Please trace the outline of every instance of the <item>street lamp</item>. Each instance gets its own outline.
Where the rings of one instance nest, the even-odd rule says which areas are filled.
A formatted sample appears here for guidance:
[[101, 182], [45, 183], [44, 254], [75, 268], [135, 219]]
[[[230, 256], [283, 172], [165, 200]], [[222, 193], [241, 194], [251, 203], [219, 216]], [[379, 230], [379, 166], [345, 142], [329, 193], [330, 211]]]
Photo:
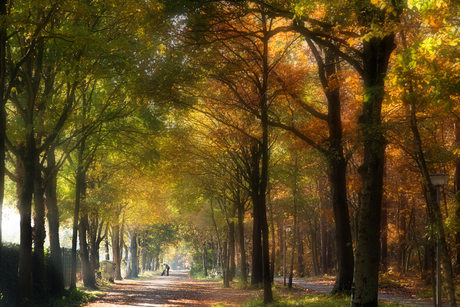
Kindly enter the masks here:
[[286, 233], [291, 231], [291, 226], [284, 226], [284, 245], [283, 262], [283, 272], [284, 286], [286, 286]]
[[[436, 264], [436, 283], [437, 287], [436, 292], [436, 306], [441, 307], [442, 305], [441, 281], [441, 265], [440, 261], [441, 257], [440, 252], [441, 254], [440, 247], [440, 235], [438, 230], [437, 240], [436, 259], [437, 257]], [[440, 187], [444, 185], [448, 181], [449, 175], [437, 173], [430, 175], [430, 181], [436, 188], [437, 205], [440, 206]]]

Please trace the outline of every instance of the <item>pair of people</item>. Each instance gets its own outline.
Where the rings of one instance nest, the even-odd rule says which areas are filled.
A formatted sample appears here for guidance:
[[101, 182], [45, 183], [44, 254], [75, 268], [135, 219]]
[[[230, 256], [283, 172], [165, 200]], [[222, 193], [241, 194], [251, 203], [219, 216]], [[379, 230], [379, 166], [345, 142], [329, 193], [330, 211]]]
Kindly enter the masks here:
[[170, 276], [169, 275], [170, 266], [168, 264], [164, 264], [164, 270], [161, 275], [162, 276], [164, 276], [166, 273], [166, 276]]

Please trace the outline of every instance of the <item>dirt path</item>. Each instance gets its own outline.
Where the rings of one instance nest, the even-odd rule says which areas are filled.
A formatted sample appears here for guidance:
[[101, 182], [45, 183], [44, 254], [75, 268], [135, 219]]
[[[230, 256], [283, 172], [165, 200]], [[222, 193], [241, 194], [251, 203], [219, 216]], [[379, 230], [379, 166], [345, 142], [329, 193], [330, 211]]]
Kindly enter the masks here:
[[133, 306], [210, 306], [217, 303], [224, 303], [229, 306], [240, 306], [245, 300], [255, 295], [241, 291], [221, 288], [221, 283], [217, 282], [197, 281], [188, 277], [188, 271], [170, 271], [170, 276], [154, 276], [147, 279], [137, 280], [127, 280], [117, 281], [115, 286], [108, 290], [104, 291], [104, 295], [95, 301], [85, 305], [85, 307], [110, 307]]

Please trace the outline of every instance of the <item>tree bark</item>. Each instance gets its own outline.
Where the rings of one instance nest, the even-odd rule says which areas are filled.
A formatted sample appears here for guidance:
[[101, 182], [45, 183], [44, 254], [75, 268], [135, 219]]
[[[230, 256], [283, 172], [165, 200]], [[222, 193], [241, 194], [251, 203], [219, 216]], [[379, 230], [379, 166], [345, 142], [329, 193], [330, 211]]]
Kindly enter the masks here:
[[129, 250], [131, 261], [131, 271], [129, 276], [132, 278], [137, 278], [139, 273], [138, 266], [138, 256], [137, 233], [133, 230], [128, 233], [130, 233], [129, 246]]
[[96, 286], [95, 275], [90, 262], [88, 244], [86, 239], [87, 233], [89, 227], [88, 214], [83, 214], [80, 220], [79, 229], [80, 255], [82, 266], [83, 280], [84, 286], [95, 290]]
[[59, 212], [57, 204], [57, 171], [54, 145], [48, 150], [47, 157], [47, 166], [44, 173], [46, 178], [45, 191], [46, 200], [45, 203], [47, 210], [47, 214], [49, 238], [50, 243], [51, 289], [52, 293], [57, 294], [57, 295], [63, 293], [65, 286], [60, 243], [59, 234]]
[[259, 152], [257, 144], [253, 144], [251, 151], [252, 155], [251, 184], [251, 197], [253, 204], [253, 236], [252, 241], [253, 245], [252, 254], [252, 264], [251, 285], [259, 284], [263, 282], [263, 262], [259, 260], [262, 259], [262, 248], [261, 225], [261, 208], [259, 195], [260, 169], [259, 165], [260, 161], [259, 156]]
[[239, 200], [237, 204], [238, 222], [238, 228], [239, 240], [241, 255], [240, 254], [241, 259], [240, 263], [241, 267], [240, 266], [241, 272], [241, 280], [244, 284], [247, 282], [246, 265], [247, 262], [246, 257], [245, 241], [244, 230], [244, 219], [245, 211], [244, 204], [243, 202]]
[[[0, 100], [0, 171], [0, 217], [2, 217], [3, 209], [3, 203], [5, 187], [5, 169], [6, 147], [5, 140], [6, 142], [6, 114], [5, 105], [8, 97], [5, 97], [6, 83], [6, 49], [8, 37], [7, 31], [8, 23], [2, 23], [0, 26]], [[6, 18], [7, 14], [7, 0], [0, 0], [0, 18]], [[2, 261], [2, 218], [0, 218], [0, 264]], [[3, 293], [2, 270], [0, 266], [0, 293]]]
[[115, 222], [117, 223], [112, 226], [112, 233], [113, 239], [112, 243], [113, 247], [113, 257], [115, 264], [115, 280], [122, 280], [121, 271], [121, 259], [120, 238], [120, 230], [119, 232], [120, 227], [118, 223], [118, 221]]
[[229, 281], [233, 281], [233, 279], [235, 275], [236, 270], [235, 255], [235, 224], [232, 220], [229, 224], [229, 240], [228, 244], [229, 262]]
[[387, 200], [384, 200], [382, 204], [382, 208], [381, 229], [381, 268], [382, 272], [387, 272], [388, 268], [388, 205]]
[[361, 127], [364, 145], [364, 161], [360, 168], [360, 172], [363, 182], [356, 248], [355, 272], [352, 293], [352, 307], [365, 306], [378, 306], [378, 290], [380, 250], [380, 230], [381, 208], [383, 192], [384, 155], [386, 143], [383, 134], [381, 110], [384, 94], [384, 81], [390, 56], [394, 48], [394, 33], [381, 38], [375, 37], [363, 42], [363, 55], [364, 61], [363, 65], [364, 97], [363, 113], [361, 117]]
[[202, 263], [204, 275], [206, 277], [208, 276], [207, 267], [207, 243], [206, 240], [203, 244], [202, 251]]
[[20, 216], [20, 250], [19, 257], [18, 280], [18, 306], [24, 307], [30, 305], [32, 290], [31, 284], [32, 276], [32, 238], [31, 215], [33, 193], [34, 189], [35, 168], [35, 161], [36, 153], [34, 135], [30, 132], [26, 136], [27, 141], [26, 145], [23, 149], [23, 157], [20, 168], [22, 169], [21, 179], [18, 197], [18, 208]]
[[[458, 230], [455, 235], [456, 248], [454, 273], [457, 275], [460, 275], [460, 230]], [[456, 195], [460, 195], [460, 159], [456, 159], [455, 163], [454, 186]], [[455, 141], [458, 145], [460, 142], [460, 122], [458, 119], [455, 123]], [[455, 209], [456, 220], [460, 220], [460, 201], [457, 197], [456, 202], [456, 211]]]
[[83, 153], [85, 146], [85, 138], [83, 138], [81, 142], [80, 147], [78, 153], [77, 164], [77, 173], [75, 179], [76, 182], [75, 187], [75, 200], [73, 222], [72, 242], [71, 261], [71, 273], [70, 290], [76, 289], [77, 262], [77, 243], [80, 211], [81, 195], [81, 191], [84, 178], [83, 167]]
[[44, 244], [46, 236], [45, 223], [45, 210], [44, 187], [44, 180], [42, 175], [41, 166], [38, 160], [38, 156], [35, 159], [35, 168], [36, 166], [34, 182], [34, 225], [32, 235], [33, 233], [34, 257], [34, 263], [32, 277], [34, 288], [39, 293], [46, 293], [46, 279], [45, 256]]

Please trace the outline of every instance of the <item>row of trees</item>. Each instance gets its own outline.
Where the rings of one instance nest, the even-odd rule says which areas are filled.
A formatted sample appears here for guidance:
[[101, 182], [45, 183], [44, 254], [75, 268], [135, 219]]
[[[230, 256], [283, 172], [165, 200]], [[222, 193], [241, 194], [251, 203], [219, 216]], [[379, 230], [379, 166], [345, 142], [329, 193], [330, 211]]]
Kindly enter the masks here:
[[[16, 306], [27, 306], [45, 293], [61, 297], [65, 288], [63, 275], [59, 234], [60, 225], [64, 222], [73, 226], [71, 290], [76, 288], [77, 266], [77, 239], [85, 286], [96, 287], [95, 272], [98, 268], [100, 244], [111, 237], [114, 261], [117, 265], [116, 277], [121, 278], [121, 248], [128, 237], [132, 257], [128, 262], [128, 276], [137, 276], [137, 243], [141, 242], [144, 252], [143, 261], [154, 258], [158, 265], [163, 241], [172, 241], [176, 231], [162, 215], [164, 210], [156, 205], [163, 202], [162, 184], [156, 184], [152, 169], [156, 160], [155, 143], [152, 138], [159, 126], [161, 111], [148, 111], [141, 82], [136, 80], [150, 71], [144, 63], [151, 63], [161, 48], [150, 31], [159, 7], [154, 2], [144, 3], [121, 1], [88, 2], [74, 1], [29, 1], [23, 2], [1, 1], [0, 6], [1, 19], [0, 60], [1, 123], [0, 216], [4, 198], [16, 201], [20, 217], [20, 252]], [[50, 245], [49, 270], [45, 258], [45, 238], [48, 234]], [[12, 293], [5, 293], [6, 301]]]
[[[443, 271], [447, 281], [450, 305], [456, 306], [451, 253], [457, 250], [457, 227], [446, 223], [458, 216], [458, 204], [455, 198], [449, 198], [443, 211], [436, 200], [436, 191], [429, 174], [457, 169], [456, 104], [458, 97], [457, 7], [451, 2], [341, 1], [337, 2], [227, 1], [201, 4], [175, 14], [181, 16], [176, 29], [176, 38], [171, 46], [172, 57], [164, 60], [169, 65], [186, 63], [179, 78], [162, 83], [168, 100], [192, 109], [180, 127], [189, 134], [187, 140], [181, 139], [192, 159], [184, 168], [184, 172], [200, 179], [195, 186], [203, 191], [198, 200], [204, 203], [212, 222], [216, 220], [215, 211], [221, 212], [223, 225], [215, 222], [223, 250], [227, 244], [233, 245], [233, 224], [243, 215], [249, 203], [252, 211], [252, 283], [264, 283], [264, 302], [272, 301], [270, 276], [275, 271], [270, 265], [270, 244], [283, 230], [270, 220], [275, 208], [275, 200], [281, 196], [272, 194], [279, 189], [275, 170], [280, 160], [286, 161], [288, 153], [295, 157], [306, 155], [300, 148], [315, 149], [315, 162], [328, 170], [315, 178], [327, 177], [330, 191], [329, 201], [332, 207], [337, 267], [336, 292], [352, 291], [353, 306], [376, 306], [381, 254], [381, 246], [388, 239], [388, 213], [395, 207], [406, 212], [410, 198], [411, 207], [430, 221], [430, 243], [438, 236], [442, 254]], [[306, 176], [312, 181], [316, 176], [299, 175], [295, 170], [288, 190], [292, 195], [292, 210], [287, 217], [285, 209], [280, 208], [287, 224], [294, 224], [296, 231], [299, 223], [297, 210], [304, 209], [310, 191], [300, 190], [299, 181]], [[410, 218], [410, 228], [429, 226], [415, 223], [415, 211]], [[239, 233], [242, 248], [244, 233], [241, 229]], [[421, 244], [416, 244], [419, 256]], [[294, 144], [286, 145], [286, 138]], [[421, 236], [411, 235], [415, 241]]]
[[[165, 226], [178, 221], [188, 231], [182, 233], [206, 259], [210, 242], [217, 246], [226, 286], [235, 274], [238, 252], [242, 280], [246, 280], [246, 248], [251, 247], [251, 284], [264, 284], [264, 302], [272, 302], [271, 283], [279, 262], [286, 226], [291, 226], [295, 252], [289, 260], [291, 282], [296, 262], [298, 273], [309, 267], [314, 274], [334, 269], [337, 277], [334, 292], [353, 292], [352, 306], [376, 306], [380, 264], [388, 265], [386, 251], [398, 241], [401, 267], [409, 268], [415, 255], [429, 254], [435, 237], [439, 236], [451, 307], [455, 303], [451, 252], [458, 251], [458, 204], [455, 197], [457, 178], [440, 208], [429, 174], [457, 169], [458, 115], [458, 11], [454, 3], [417, 1], [180, 1], [144, 2], [115, 0], [100, 2], [53, 1], [21, 3], [1, 2], [0, 52], [2, 165], [0, 197], [4, 195], [5, 173], [14, 182], [21, 221], [18, 306], [27, 306], [32, 298], [32, 283], [40, 287], [44, 269], [44, 238], [48, 232], [57, 293], [63, 290], [59, 259], [59, 223], [71, 220], [73, 257], [72, 288], [76, 285], [76, 247], [79, 238], [85, 284], [93, 286], [100, 241], [109, 234], [112, 238], [114, 259], [119, 265], [125, 232], [133, 250], [142, 241], [147, 253], [141, 259], [158, 258], [164, 241], [174, 241], [175, 227]], [[135, 251], [128, 270], [135, 275], [138, 261]], [[32, 247], [39, 260], [32, 269]], [[304, 257], [303, 245], [307, 245], [311, 257]], [[50, 228], [45, 232], [45, 217]], [[400, 236], [395, 240], [395, 225]]]

